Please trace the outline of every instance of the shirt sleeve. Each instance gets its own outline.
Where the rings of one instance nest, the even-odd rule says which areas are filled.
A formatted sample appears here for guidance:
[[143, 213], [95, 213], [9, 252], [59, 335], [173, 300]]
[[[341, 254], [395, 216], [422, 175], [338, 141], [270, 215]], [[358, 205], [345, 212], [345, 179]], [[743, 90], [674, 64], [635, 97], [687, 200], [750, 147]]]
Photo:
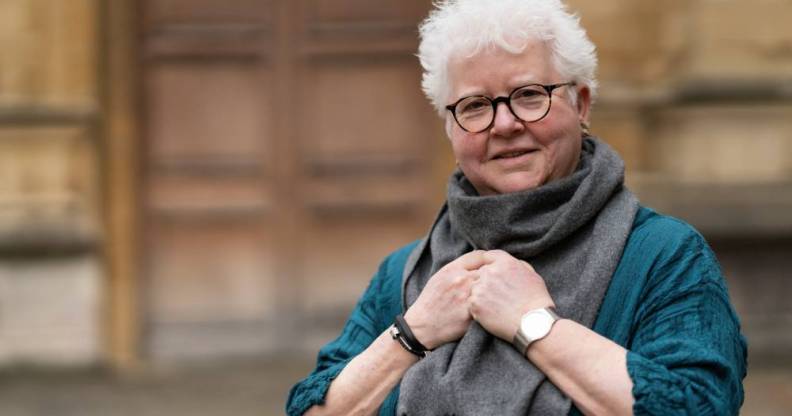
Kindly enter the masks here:
[[740, 332], [739, 321], [730, 303], [727, 289], [715, 256], [701, 236], [693, 232], [671, 247], [666, 247], [654, 261], [648, 287], [634, 321], [634, 333], [627, 357], [627, 370], [633, 382], [634, 415], [732, 415], [738, 413], [743, 400], [742, 380], [746, 373], [746, 341]]
[[399, 297], [400, 271], [412, 245], [393, 254], [383, 261], [368, 287], [357, 303], [338, 337], [319, 350], [316, 367], [312, 373], [292, 387], [286, 403], [286, 414], [291, 415], [301, 415], [312, 406], [324, 403], [326, 394], [331, 383], [351, 360], [367, 348], [387, 327], [400, 308]]

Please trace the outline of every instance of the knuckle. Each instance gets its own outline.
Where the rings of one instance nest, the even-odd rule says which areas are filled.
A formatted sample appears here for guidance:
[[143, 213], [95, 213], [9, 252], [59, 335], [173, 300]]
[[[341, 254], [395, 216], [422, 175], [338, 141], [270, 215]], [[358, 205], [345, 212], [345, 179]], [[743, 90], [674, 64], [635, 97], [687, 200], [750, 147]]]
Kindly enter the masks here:
[[505, 251], [501, 249], [497, 249], [489, 251], [491, 254], [497, 257], [501, 257], [508, 256], [508, 253]]
[[465, 274], [454, 274], [452, 278], [451, 277], [451, 282], [454, 287], [457, 287], [464, 286], [467, 281], [467, 278]]
[[467, 298], [468, 303], [472, 306], [471, 307], [477, 304], [478, 296], [478, 291], [476, 287], [472, 288]]

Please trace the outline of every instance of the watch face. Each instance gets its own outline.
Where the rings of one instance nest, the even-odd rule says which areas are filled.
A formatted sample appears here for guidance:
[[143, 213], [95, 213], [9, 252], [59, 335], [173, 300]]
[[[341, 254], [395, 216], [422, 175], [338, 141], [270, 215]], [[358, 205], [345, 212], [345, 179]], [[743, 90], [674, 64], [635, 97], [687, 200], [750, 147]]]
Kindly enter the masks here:
[[530, 341], [534, 341], [543, 337], [548, 333], [553, 323], [553, 318], [543, 310], [536, 310], [524, 315], [521, 322], [521, 330]]

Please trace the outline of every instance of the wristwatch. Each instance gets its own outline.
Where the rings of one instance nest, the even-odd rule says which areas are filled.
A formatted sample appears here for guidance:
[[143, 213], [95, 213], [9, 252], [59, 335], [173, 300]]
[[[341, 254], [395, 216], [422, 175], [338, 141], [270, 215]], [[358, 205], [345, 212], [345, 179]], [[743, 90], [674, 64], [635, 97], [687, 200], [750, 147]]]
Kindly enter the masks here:
[[525, 355], [529, 346], [534, 342], [543, 338], [549, 333], [554, 323], [561, 318], [556, 313], [552, 307], [536, 309], [529, 311], [522, 316], [519, 328], [513, 339], [512, 343], [519, 352]]

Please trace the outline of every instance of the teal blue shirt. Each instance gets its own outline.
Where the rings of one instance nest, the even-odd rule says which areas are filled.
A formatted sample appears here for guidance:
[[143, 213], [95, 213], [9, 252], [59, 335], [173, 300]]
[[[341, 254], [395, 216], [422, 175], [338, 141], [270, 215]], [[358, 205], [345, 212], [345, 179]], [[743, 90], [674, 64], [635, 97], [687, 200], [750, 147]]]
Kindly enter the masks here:
[[[701, 235], [682, 221], [641, 208], [637, 215], [622, 257], [613, 276], [592, 330], [628, 349], [627, 370], [633, 382], [634, 414], [726, 415], [737, 414], [743, 400], [742, 381], [746, 374], [746, 342], [740, 331], [739, 321], [730, 303], [727, 289], [715, 256]], [[368, 347], [378, 335], [387, 329], [401, 310], [401, 280], [406, 259], [416, 242], [397, 250], [385, 259], [349, 318], [340, 336], [320, 349], [315, 370], [291, 389], [286, 406], [288, 415], [301, 415], [311, 406], [322, 403], [331, 382], [351, 359]], [[394, 416], [398, 397], [398, 385], [380, 407], [380, 415]], [[574, 407], [569, 414], [580, 414]]]

